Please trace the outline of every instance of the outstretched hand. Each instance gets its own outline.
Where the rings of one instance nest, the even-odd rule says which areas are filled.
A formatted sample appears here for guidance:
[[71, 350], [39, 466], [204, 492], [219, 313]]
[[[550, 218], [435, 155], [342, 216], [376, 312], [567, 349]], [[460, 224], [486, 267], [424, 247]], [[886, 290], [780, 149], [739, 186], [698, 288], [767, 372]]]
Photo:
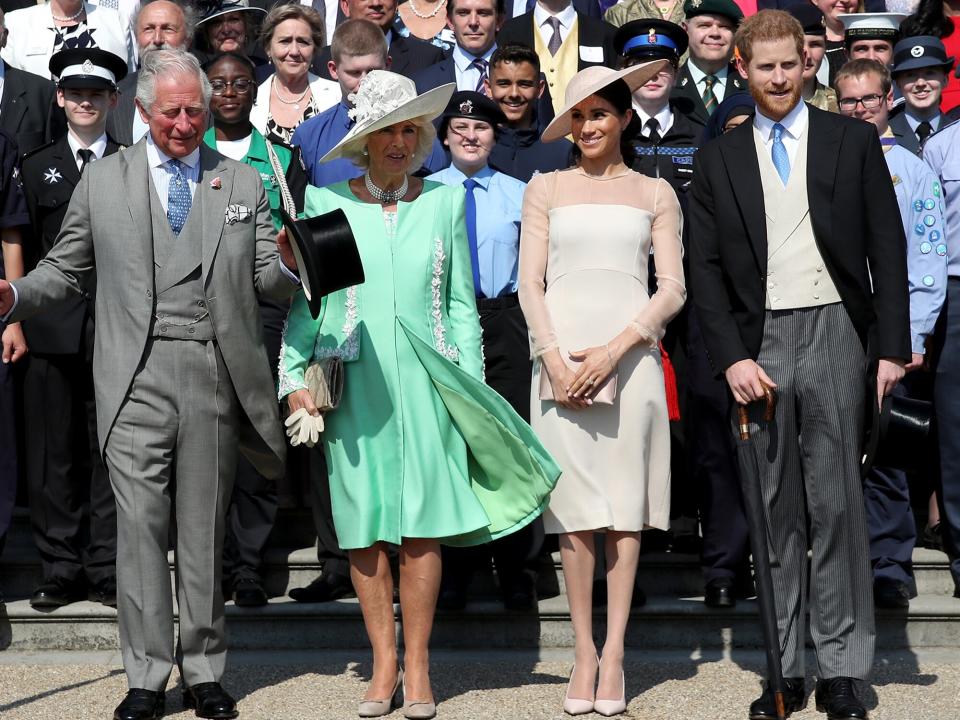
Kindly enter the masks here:
[[8, 313], [12, 307], [14, 300], [14, 293], [10, 283], [0, 278], [0, 317], [2, 317]]

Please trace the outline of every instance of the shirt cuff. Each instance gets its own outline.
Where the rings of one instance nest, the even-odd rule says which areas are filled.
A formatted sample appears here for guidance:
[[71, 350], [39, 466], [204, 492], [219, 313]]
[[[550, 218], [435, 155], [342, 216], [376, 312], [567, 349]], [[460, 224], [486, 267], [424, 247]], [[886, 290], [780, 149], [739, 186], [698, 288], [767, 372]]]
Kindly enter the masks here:
[[300, 286], [301, 282], [298, 276], [286, 267], [281, 258], [277, 258], [280, 265], [281, 272], [293, 283], [298, 286]]
[[18, 292], [16, 286], [12, 283], [9, 284], [13, 292], [14, 298], [13, 303], [10, 309], [4, 316], [0, 317], [0, 322], [5, 322], [6, 324], [7, 320], [16, 308], [18, 304]]
[[917, 335], [912, 337], [912, 352], [923, 355], [925, 354], [925, 348], [926, 336], [922, 335]]

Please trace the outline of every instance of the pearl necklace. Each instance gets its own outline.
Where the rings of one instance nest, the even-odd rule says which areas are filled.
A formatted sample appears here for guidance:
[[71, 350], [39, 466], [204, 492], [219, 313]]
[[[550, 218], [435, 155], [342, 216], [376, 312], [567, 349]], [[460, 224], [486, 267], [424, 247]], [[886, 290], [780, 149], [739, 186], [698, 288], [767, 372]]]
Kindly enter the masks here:
[[304, 92], [298, 97], [292, 100], [286, 100], [280, 96], [279, 89], [279, 83], [273, 81], [272, 85], [276, 98], [283, 104], [290, 106], [291, 105], [297, 110], [301, 109], [299, 104], [310, 91], [309, 83]]
[[418, 17], [422, 19], [430, 19], [436, 16], [439, 12], [441, 8], [446, 2], [448, 0], [438, 0], [432, 11], [428, 13], [423, 13], [416, 8], [415, 0], [409, 0], [408, 4], [412, 12]]
[[405, 175], [402, 183], [396, 190], [385, 190], [379, 187], [373, 182], [369, 172], [365, 172], [364, 177], [365, 187], [370, 194], [383, 205], [389, 205], [398, 202], [401, 198], [405, 196], [409, 188], [408, 177]]
[[80, 7], [77, 12], [70, 16], [66, 17], [59, 17], [53, 13], [52, 6], [51, 9], [51, 15], [53, 19], [57, 22], [70, 22], [77, 19], [84, 14], [85, 10], [83, 3], [81, 1]]

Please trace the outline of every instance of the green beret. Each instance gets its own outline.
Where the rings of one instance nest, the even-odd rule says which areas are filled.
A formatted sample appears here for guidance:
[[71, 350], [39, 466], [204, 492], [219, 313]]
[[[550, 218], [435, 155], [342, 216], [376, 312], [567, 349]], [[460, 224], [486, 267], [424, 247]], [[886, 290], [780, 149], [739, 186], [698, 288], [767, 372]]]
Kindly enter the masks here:
[[743, 13], [739, 6], [732, 0], [685, 0], [684, 7], [685, 15], [687, 19], [700, 15], [707, 14], [723, 16], [731, 19], [736, 25], [744, 18]]

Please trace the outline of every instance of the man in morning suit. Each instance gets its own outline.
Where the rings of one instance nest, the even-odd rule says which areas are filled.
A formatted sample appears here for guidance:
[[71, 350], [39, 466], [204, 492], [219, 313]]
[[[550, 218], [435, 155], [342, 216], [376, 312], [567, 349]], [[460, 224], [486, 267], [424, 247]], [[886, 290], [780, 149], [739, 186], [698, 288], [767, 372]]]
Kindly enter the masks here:
[[[195, 57], [180, 51], [156, 50], [145, 54], [140, 69], [136, 105], [151, 131], [137, 145], [89, 165], [74, 193], [55, 247], [32, 273], [12, 284], [0, 280], [0, 317], [19, 321], [78, 295], [95, 267], [97, 284], [94, 378], [100, 443], [118, 505], [117, 594], [121, 651], [130, 690], [115, 712], [115, 720], [143, 720], [162, 717], [166, 684], [174, 662], [174, 621], [167, 551], [171, 505], [175, 511], [179, 640], [177, 656], [184, 685], [184, 703], [205, 718], [235, 718], [236, 704], [220, 685], [226, 658], [224, 602], [220, 584], [225, 513], [236, 469], [238, 448], [268, 478], [282, 473], [285, 447], [260, 325], [256, 294], [286, 298], [298, 287], [292, 254], [283, 232], [276, 236], [262, 179], [252, 167], [229, 159], [202, 145], [211, 88]], [[102, 192], [104, 187], [123, 187], [124, 193]]]
[[[832, 720], [861, 720], [868, 714], [854, 687], [870, 673], [875, 642], [871, 567], [861, 481], [862, 442], [866, 411], [897, 386], [911, 353], [905, 240], [896, 198], [875, 127], [802, 103], [803, 27], [788, 13], [769, 9], [747, 19], [737, 32], [738, 63], [758, 107], [755, 118], [704, 146], [698, 151], [691, 202], [691, 286], [705, 344], [715, 370], [724, 374], [736, 402], [749, 407], [751, 431], [773, 554], [773, 581], [788, 712], [803, 708], [808, 546], [813, 549], [810, 570], [810, 625], [817, 661], [816, 705]], [[777, 717], [770, 687], [749, 708], [752, 720]], [[772, 423], [763, 422], [765, 385], [776, 390], [778, 402]]]
[[[33, 534], [43, 565], [43, 580], [29, 601], [34, 608], [52, 609], [86, 597], [115, 607], [116, 505], [97, 442], [92, 362], [94, 339], [93, 297], [96, 281], [92, 276], [85, 290], [52, 312], [22, 322], [30, 350], [23, 378], [25, 459]], [[60, 51], [50, 58], [50, 73], [58, 79], [57, 100], [67, 116], [68, 131], [63, 137], [30, 153], [23, 160], [21, 177], [33, 230], [25, 254], [25, 268], [31, 271], [55, 244], [72, 194], [87, 166], [121, 149], [105, 132], [106, 116], [117, 100], [117, 82], [127, 74], [126, 60], [105, 50], [93, 48]]]
[[746, 83], [739, 74], [731, 60], [733, 53], [733, 35], [744, 14], [733, 0], [686, 0], [684, 7], [686, 19], [684, 25], [689, 41], [689, 59], [679, 68], [674, 95], [678, 98], [684, 98], [692, 105], [688, 117], [695, 124], [704, 126], [717, 105], [730, 95], [746, 88]]
[[538, 0], [530, 11], [505, 23], [500, 31], [498, 39], [499, 44], [518, 43], [534, 48], [538, 55], [554, 105], [554, 111], [558, 113], [564, 105], [564, 97], [567, 84], [578, 71], [593, 65], [615, 66], [617, 57], [614, 41], [615, 28], [601, 19], [589, 16], [577, 10], [571, 0]]

